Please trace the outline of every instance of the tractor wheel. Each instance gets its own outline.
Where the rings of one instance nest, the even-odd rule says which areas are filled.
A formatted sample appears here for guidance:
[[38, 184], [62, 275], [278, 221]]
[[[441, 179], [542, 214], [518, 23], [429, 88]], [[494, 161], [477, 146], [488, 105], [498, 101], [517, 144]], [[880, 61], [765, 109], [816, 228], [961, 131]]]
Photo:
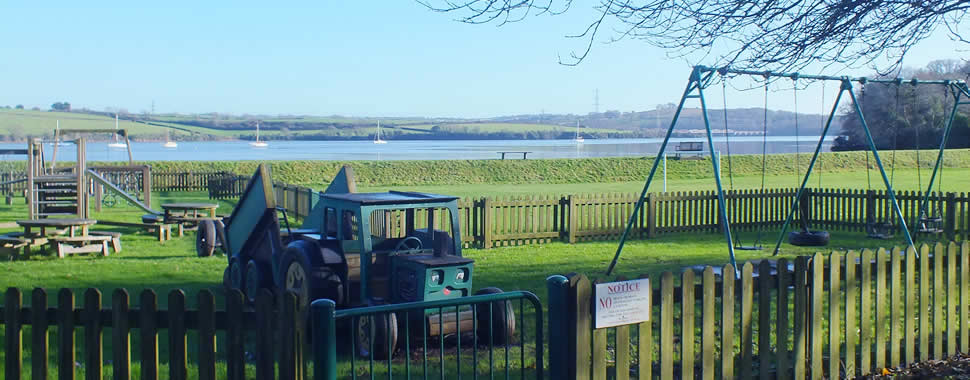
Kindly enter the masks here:
[[[478, 304], [475, 317], [477, 321], [478, 328], [477, 333], [479, 341], [485, 343], [490, 342], [494, 345], [504, 345], [511, 342], [515, 332], [515, 316], [511, 303], [507, 301], [498, 301], [488, 304]], [[490, 287], [481, 289], [474, 294], [481, 295], [503, 293], [501, 289], [493, 287]]]
[[245, 282], [245, 295], [248, 302], [255, 303], [257, 296], [261, 290], [270, 286], [272, 281], [266, 270], [264, 265], [261, 265], [254, 260], [250, 260], [246, 265]]
[[357, 322], [357, 326], [355, 335], [357, 354], [362, 357], [366, 358], [371, 357], [376, 360], [385, 360], [391, 358], [396, 348], [398, 337], [398, 328], [396, 315], [393, 313], [358, 317]]
[[280, 273], [279, 277], [281, 281], [280, 287], [285, 290], [295, 292], [298, 297], [298, 305], [301, 310], [308, 310], [309, 304], [316, 299], [325, 298], [333, 300], [338, 305], [342, 305], [343, 287], [339, 276], [328, 266], [313, 268], [309, 260], [299, 247], [290, 247], [285, 250], [280, 261]]
[[828, 231], [812, 231], [804, 230], [802, 231], [791, 232], [789, 235], [789, 243], [796, 246], [823, 246], [828, 245], [830, 239], [830, 235]]
[[229, 259], [229, 263], [227, 268], [229, 280], [229, 288], [242, 291], [244, 290], [245, 280], [245, 268], [243, 268], [241, 259], [237, 256], [234, 256]]
[[196, 247], [198, 257], [209, 257], [214, 253], [216, 242], [216, 235], [215, 226], [212, 220], [204, 220], [200, 222], [197, 232]]

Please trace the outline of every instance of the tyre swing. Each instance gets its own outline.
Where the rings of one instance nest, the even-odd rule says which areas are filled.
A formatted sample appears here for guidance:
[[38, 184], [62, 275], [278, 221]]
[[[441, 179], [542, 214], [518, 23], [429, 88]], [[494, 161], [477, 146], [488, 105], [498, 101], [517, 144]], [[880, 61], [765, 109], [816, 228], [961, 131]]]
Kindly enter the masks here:
[[[894, 238], [897, 227], [888, 216], [889, 212], [887, 207], [883, 213], [883, 220], [877, 220], [873, 214], [866, 227], [867, 238], [885, 240], [890, 240]], [[895, 82], [895, 107], [893, 137], [893, 147], [891, 157], [891, 168], [890, 183], [895, 186], [894, 178], [895, 172], [895, 158], [898, 147], [898, 143], [899, 125], [904, 117], [901, 117], [900, 98], [899, 94], [900, 90], [901, 78]], [[869, 152], [866, 150], [867, 188], [867, 193], [872, 191], [869, 161]], [[865, 88], [863, 87], [861, 94], [862, 103], [865, 104]]]
[[[730, 139], [728, 129], [728, 124], [726, 86], [727, 78], [726, 73], [720, 73], [722, 86], [722, 103], [724, 126], [724, 133], [727, 157], [729, 184], [730, 189], [733, 195], [734, 189], [732, 160]], [[761, 193], [764, 194], [765, 188], [767, 132], [767, 118], [768, 78], [765, 79], [763, 131], [762, 152]], [[763, 248], [761, 243], [763, 232], [763, 223], [757, 222], [758, 228], [757, 237], [755, 241], [752, 245], [744, 245], [737, 231], [732, 231], [734, 245], [734, 249], [747, 251], [760, 250]], [[731, 211], [733, 212], [734, 206], [737, 202], [731, 205]]]
[[[830, 238], [829, 232], [824, 230], [810, 230], [808, 220], [809, 206], [805, 200], [798, 201], [799, 209], [799, 218], [802, 229], [799, 231], [793, 231], [789, 233], [788, 240], [790, 244], [797, 246], [823, 246], [828, 245]], [[792, 77], [793, 83], [794, 117], [794, 123], [796, 138], [795, 171], [798, 172], [799, 168], [799, 150], [798, 145], [799, 141], [798, 120], [798, 78], [797, 74]]]

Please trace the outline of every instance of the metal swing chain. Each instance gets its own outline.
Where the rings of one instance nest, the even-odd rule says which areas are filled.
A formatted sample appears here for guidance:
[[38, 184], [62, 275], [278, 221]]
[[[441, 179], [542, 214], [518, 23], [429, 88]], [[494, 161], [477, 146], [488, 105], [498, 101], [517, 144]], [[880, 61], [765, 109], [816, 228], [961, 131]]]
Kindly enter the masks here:
[[[826, 82], [821, 80], [822, 91], [821, 92], [821, 110], [820, 115], [825, 115], [825, 88]], [[818, 188], [821, 189], [822, 182], [823, 164], [822, 160], [820, 155], [818, 161], [818, 165], [819, 169], [818, 176]], [[820, 119], [820, 126], [819, 135], [821, 136], [824, 131], [825, 120], [824, 117]]]
[[724, 132], [726, 143], [727, 160], [729, 172], [729, 177], [730, 189], [734, 191], [732, 161], [730, 147], [730, 134], [728, 130], [726, 91], [726, 76], [722, 75], [721, 77], [722, 87], [722, 103], [724, 123]]

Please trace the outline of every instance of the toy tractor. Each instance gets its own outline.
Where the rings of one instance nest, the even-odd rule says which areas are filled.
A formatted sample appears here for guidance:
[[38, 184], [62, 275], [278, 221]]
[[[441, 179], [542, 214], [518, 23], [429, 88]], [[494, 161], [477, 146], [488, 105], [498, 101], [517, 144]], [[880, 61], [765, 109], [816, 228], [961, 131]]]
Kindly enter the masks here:
[[[352, 171], [346, 166], [315, 204], [300, 229], [291, 229], [285, 219], [281, 230], [268, 166], [261, 164], [228, 220], [201, 223], [199, 231], [199, 250], [220, 245], [230, 259], [223, 278], [227, 287], [242, 290], [250, 303], [261, 289], [295, 292], [304, 311], [313, 300], [325, 298], [333, 300], [341, 309], [389, 303], [417, 302], [462, 297], [471, 295], [474, 260], [463, 258], [456, 196], [412, 192], [356, 193]], [[439, 326], [438, 315], [431, 312], [407, 314], [411, 322], [425, 323], [432, 335], [456, 333], [460, 325], [464, 332], [471, 332], [472, 319], [478, 318], [479, 338], [501, 344], [514, 335], [515, 321], [510, 304], [499, 302], [491, 307], [479, 307], [477, 315], [470, 309], [445, 311], [447, 321]], [[394, 352], [397, 336], [397, 314], [361, 318], [353, 335], [360, 354], [387, 358]], [[496, 288], [480, 289], [479, 294], [502, 292]]]

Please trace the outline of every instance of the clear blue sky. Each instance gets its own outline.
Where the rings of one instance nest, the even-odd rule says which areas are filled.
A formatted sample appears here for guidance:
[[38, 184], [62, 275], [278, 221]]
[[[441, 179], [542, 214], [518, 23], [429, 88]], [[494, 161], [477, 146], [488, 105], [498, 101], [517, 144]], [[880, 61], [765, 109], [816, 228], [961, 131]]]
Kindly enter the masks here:
[[[572, 50], [584, 48], [583, 41], [563, 37], [581, 31], [594, 13], [579, 1], [569, 13], [554, 17], [531, 17], [525, 22], [501, 26], [463, 24], [453, 21], [454, 15], [433, 13], [413, 1], [342, 1], [286, 2], [279, 5], [262, 2], [156, 2], [146, 7], [143, 2], [98, 3], [53, 1], [0, 3], [0, 36], [0, 104], [47, 108], [54, 101], [69, 101], [74, 106], [100, 110], [118, 107], [134, 112], [148, 111], [154, 99], [157, 112], [197, 113], [201, 112], [375, 116], [483, 117], [527, 113], [586, 113], [593, 110], [594, 90], [599, 89], [600, 110], [640, 111], [678, 100], [689, 71], [689, 63], [681, 59], [667, 59], [662, 51], [635, 40], [596, 45], [590, 57], [576, 68], [559, 65], [557, 56], [567, 57]], [[952, 42], [942, 32], [920, 45], [907, 59], [907, 66], [921, 67], [932, 59], [967, 57], [966, 47]], [[759, 106], [760, 94], [741, 93], [728, 106]], [[802, 96], [806, 109], [819, 109], [818, 96]], [[780, 100], [769, 108], [792, 108]]]

